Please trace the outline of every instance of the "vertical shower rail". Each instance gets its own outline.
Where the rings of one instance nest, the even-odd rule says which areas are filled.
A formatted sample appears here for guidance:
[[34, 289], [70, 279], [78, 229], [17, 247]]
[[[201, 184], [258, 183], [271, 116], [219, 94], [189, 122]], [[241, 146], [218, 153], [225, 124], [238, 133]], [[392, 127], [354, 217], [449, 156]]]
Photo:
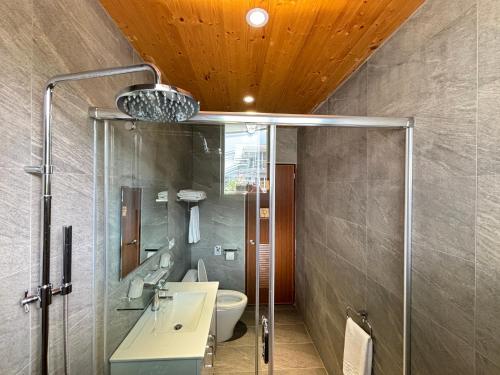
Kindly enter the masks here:
[[53, 288], [50, 278], [50, 255], [51, 247], [50, 240], [52, 216], [52, 176], [54, 168], [52, 161], [52, 125], [51, 121], [53, 92], [56, 86], [61, 83], [106, 77], [138, 72], [148, 71], [153, 73], [155, 83], [161, 83], [161, 73], [154, 65], [145, 63], [135, 65], [60, 75], [50, 78], [45, 85], [43, 107], [43, 139], [42, 166], [27, 166], [23, 169], [28, 173], [42, 176], [41, 209], [41, 236], [40, 240], [41, 256], [41, 282], [36, 293], [30, 295], [26, 292], [20, 304], [29, 310], [29, 304], [39, 301], [41, 310], [41, 347], [40, 358], [42, 375], [48, 374], [49, 326], [49, 308], [53, 295], [62, 293], [64, 285], [60, 288]]

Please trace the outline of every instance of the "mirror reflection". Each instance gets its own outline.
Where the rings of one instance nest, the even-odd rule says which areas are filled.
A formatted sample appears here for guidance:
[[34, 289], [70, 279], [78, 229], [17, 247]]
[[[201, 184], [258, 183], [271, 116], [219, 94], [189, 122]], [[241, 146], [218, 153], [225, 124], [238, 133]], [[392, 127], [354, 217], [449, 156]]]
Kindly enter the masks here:
[[151, 186], [149, 187], [139, 187], [121, 186], [121, 206], [120, 210], [121, 214], [120, 265], [120, 277], [123, 278], [135, 269], [146, 260], [168, 244], [168, 191], [166, 187]]

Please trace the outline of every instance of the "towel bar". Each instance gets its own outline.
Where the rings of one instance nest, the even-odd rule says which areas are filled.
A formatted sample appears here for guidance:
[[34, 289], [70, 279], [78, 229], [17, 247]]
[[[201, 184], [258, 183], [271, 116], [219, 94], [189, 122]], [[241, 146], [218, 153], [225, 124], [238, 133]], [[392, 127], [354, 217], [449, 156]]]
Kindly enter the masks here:
[[367, 311], [363, 310], [357, 311], [353, 308], [349, 306], [347, 306], [346, 310], [346, 314], [349, 319], [349, 317], [353, 319], [353, 314], [361, 320], [361, 324], [360, 326], [364, 325], [365, 327], [364, 326], [365, 331], [368, 330], [368, 334], [372, 337], [372, 331], [373, 333], [372, 327], [368, 320], [368, 315]]

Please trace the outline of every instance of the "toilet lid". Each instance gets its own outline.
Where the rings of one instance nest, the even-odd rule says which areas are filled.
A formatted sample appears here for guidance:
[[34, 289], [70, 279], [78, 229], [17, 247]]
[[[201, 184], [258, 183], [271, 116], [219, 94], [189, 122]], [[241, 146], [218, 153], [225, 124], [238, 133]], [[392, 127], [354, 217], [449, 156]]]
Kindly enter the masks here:
[[208, 280], [206, 269], [204, 263], [202, 259], [199, 259], [198, 262], [198, 281], [201, 282], [207, 282]]

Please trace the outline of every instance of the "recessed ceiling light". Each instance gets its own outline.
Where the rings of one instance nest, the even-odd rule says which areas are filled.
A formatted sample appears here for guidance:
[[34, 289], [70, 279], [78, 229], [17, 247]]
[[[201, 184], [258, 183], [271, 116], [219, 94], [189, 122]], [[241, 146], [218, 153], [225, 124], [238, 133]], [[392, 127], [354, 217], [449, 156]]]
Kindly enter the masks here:
[[254, 103], [255, 99], [254, 97], [250, 95], [247, 95], [243, 97], [243, 101], [248, 104]]
[[269, 17], [267, 11], [261, 8], [253, 8], [247, 12], [246, 19], [248, 24], [253, 27], [257, 27], [257, 28], [265, 26], [267, 24]]

